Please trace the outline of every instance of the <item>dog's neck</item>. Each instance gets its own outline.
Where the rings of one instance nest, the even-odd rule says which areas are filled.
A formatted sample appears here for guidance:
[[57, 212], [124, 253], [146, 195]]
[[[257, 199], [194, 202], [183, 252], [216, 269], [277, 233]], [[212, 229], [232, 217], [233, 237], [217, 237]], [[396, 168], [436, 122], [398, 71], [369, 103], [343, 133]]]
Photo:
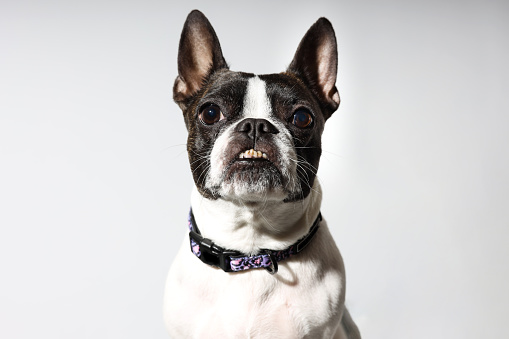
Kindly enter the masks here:
[[275, 201], [257, 202], [229, 201], [222, 199], [213, 200], [204, 198], [195, 187], [192, 194], [191, 204], [196, 222], [203, 236], [212, 240], [222, 247], [248, 254], [256, 254], [262, 249], [280, 250], [289, 246], [306, 234], [319, 213], [321, 202], [321, 187], [316, 179], [310, 193], [304, 200], [292, 202]]

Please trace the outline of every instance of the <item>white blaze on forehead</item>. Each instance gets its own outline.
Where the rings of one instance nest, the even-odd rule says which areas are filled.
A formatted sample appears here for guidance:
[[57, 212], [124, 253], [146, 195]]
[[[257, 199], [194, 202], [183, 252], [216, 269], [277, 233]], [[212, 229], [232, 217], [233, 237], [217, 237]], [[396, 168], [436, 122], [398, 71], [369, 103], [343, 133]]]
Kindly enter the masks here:
[[244, 101], [243, 117], [248, 118], [269, 119], [271, 112], [271, 106], [270, 101], [267, 95], [266, 88], [266, 83], [257, 76], [249, 79], [248, 82], [247, 89]]

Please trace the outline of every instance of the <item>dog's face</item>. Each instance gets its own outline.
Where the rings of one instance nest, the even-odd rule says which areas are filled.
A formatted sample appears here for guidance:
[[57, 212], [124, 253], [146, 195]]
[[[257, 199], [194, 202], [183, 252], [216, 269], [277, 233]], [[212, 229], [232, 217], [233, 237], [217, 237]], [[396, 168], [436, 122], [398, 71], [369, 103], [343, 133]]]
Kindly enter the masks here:
[[325, 122], [339, 105], [339, 96], [335, 85], [337, 65], [336, 41], [332, 27], [326, 19], [319, 19], [305, 35], [287, 71], [279, 74], [258, 75], [230, 71], [223, 57], [217, 37], [211, 25], [202, 13], [194, 11], [189, 14], [182, 33], [179, 49], [179, 73], [174, 86], [174, 98], [183, 111], [186, 124], [189, 133], [187, 146], [193, 178], [200, 193], [211, 200], [219, 198], [249, 202], [273, 200], [293, 201], [305, 198], [313, 185], [321, 153], [321, 136]]

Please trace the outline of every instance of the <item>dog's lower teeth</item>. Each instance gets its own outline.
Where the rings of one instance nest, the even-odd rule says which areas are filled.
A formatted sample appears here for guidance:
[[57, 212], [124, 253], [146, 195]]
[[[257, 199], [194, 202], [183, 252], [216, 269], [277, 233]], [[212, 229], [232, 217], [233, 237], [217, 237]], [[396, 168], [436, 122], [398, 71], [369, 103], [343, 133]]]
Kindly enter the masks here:
[[239, 154], [239, 158], [242, 159], [251, 159], [249, 158], [257, 159], [261, 158], [266, 159], [268, 159], [268, 156], [264, 153], [260, 151], [256, 151], [253, 149], [249, 149], [251, 150], [248, 150]]

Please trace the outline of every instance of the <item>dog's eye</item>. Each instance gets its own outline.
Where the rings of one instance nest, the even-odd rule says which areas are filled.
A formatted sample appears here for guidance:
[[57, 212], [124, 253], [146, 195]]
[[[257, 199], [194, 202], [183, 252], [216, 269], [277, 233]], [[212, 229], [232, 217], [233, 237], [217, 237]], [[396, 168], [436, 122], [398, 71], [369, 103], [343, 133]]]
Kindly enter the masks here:
[[307, 110], [303, 109], [299, 109], [294, 113], [292, 122], [296, 127], [300, 128], [304, 128], [308, 127], [312, 124], [313, 120], [312, 116]]
[[202, 122], [207, 125], [211, 125], [225, 118], [218, 106], [213, 104], [211, 104], [206, 106], [200, 111], [199, 117], [201, 121]]

